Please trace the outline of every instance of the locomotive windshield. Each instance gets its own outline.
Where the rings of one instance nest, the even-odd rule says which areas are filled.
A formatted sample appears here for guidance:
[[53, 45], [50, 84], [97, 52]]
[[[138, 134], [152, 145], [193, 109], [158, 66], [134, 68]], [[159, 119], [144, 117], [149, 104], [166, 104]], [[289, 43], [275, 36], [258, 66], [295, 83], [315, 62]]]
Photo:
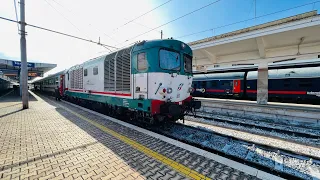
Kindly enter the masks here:
[[161, 49], [159, 53], [160, 57], [160, 66], [162, 69], [171, 70], [180, 70], [180, 54], [176, 52], [164, 49]]
[[192, 57], [187, 55], [184, 55], [184, 60], [185, 72], [188, 73], [192, 73]]

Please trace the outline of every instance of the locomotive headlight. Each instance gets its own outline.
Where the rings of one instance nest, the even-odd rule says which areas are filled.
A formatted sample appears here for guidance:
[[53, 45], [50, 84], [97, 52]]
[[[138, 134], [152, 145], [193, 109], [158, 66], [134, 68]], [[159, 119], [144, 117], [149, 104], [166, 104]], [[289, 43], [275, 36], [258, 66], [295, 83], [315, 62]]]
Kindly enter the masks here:
[[170, 94], [172, 93], [172, 88], [167, 88], [167, 93]]
[[188, 93], [191, 93], [195, 90], [191, 87], [188, 88]]

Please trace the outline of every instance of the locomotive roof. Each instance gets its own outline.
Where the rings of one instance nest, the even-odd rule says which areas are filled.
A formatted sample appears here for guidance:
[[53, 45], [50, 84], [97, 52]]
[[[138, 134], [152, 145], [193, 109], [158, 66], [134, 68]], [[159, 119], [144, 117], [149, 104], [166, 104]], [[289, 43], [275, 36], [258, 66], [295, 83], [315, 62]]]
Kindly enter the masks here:
[[[147, 49], [155, 47], [162, 47], [171, 49], [179, 51], [181, 51], [192, 56], [192, 51], [190, 47], [185, 43], [181, 41], [173, 39], [159, 39], [157, 40], [143, 41], [136, 44], [135, 45], [133, 51], [138, 51], [142, 49]], [[184, 45], [184, 48], [182, 48], [182, 45]]]
[[[320, 67], [309, 67], [307, 68], [297, 68], [283, 69], [279, 69], [269, 70], [268, 75], [270, 80], [271, 79], [292, 78], [296, 78], [315, 77], [320, 77]], [[239, 79], [243, 79], [244, 77], [244, 72], [231, 72], [227, 73], [223, 73], [209, 74], [194, 75], [194, 80], [198, 81], [213, 80], [222, 80]], [[250, 71], [252, 72], [248, 72], [248, 74], [247, 78], [250, 79], [257, 79], [257, 71]]]

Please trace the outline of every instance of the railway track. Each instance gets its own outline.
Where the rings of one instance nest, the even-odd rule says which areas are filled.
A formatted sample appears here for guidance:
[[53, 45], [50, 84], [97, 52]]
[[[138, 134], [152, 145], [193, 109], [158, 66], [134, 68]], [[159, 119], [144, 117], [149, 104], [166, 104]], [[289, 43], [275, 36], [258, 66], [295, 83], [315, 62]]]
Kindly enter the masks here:
[[194, 116], [188, 116], [184, 119], [194, 122], [197, 122], [215, 126], [244, 131], [250, 133], [282, 139], [292, 142], [294, 142], [310, 146], [316, 147], [320, 147], [320, 130], [294, 126], [285, 125], [281, 124], [267, 122], [261, 121], [244, 119], [236, 118], [231, 118], [222, 116], [218, 116], [207, 113], [201, 112]]
[[[130, 123], [147, 129], [166, 136], [186, 143], [206, 150], [237, 161], [246, 164], [251, 165], [257, 168], [282, 177], [290, 179], [296, 178], [307, 179], [320, 178], [320, 162], [319, 157], [308, 156], [261, 144], [254, 143], [230, 136], [217, 133], [210, 131], [207, 129], [191, 126], [179, 123], [168, 123], [161, 126], [161, 129], [157, 126], [147, 126], [139, 122], [134, 122], [126, 120], [123, 118], [115, 117], [117, 118]], [[95, 110], [91, 107], [84, 107], [93, 110]]]
[[319, 157], [304, 156], [290, 151], [282, 150], [262, 144], [257, 144], [243, 140], [243, 139], [233, 137], [217, 133], [200, 128], [186, 125], [179, 123], [175, 123], [168, 126], [164, 126], [164, 129], [152, 130], [172, 138], [188, 143], [206, 150], [215, 153], [225, 156], [228, 158], [239, 161], [246, 164], [254, 165], [254, 167], [259, 167], [264, 170], [272, 171], [285, 178], [292, 178], [313, 179], [320, 170], [320, 164]]

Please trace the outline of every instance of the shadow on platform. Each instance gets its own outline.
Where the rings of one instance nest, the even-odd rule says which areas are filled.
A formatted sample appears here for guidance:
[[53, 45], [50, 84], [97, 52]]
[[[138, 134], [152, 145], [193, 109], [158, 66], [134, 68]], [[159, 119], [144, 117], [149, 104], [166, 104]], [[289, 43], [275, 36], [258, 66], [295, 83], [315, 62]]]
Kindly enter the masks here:
[[[5, 113], [7, 114], [0, 115], [0, 118], [2, 118], [13, 114], [18, 112], [23, 111], [23, 109], [19, 109], [11, 112]], [[1, 108], [0, 107], [0, 109], [1, 109]]]
[[[108, 134], [87, 122], [83, 120], [79, 120], [79, 118], [73, 115], [70, 116], [70, 112], [67, 111], [56, 105], [62, 103], [64, 102], [55, 101], [54, 97], [49, 97], [43, 98], [43, 95], [41, 95], [40, 99], [42, 99], [49, 104], [56, 107], [56, 111], [65, 118], [71, 122], [76, 125], [92, 137], [98, 142], [102, 144], [107, 148], [111, 150], [115, 155], [125, 163], [141, 175], [147, 179], [152, 175], [155, 175], [157, 171], [154, 171], [156, 168], [160, 170], [167, 169], [168, 172], [173, 170], [164, 167], [164, 165], [160, 167], [157, 166], [153, 168], [147, 165], [146, 166], [142, 165], [145, 164], [147, 159], [153, 159], [142, 152], [138, 151], [133, 153], [132, 149], [135, 149], [131, 146], [126, 144], [120, 140], [115, 137], [109, 138], [110, 134]], [[178, 176], [178, 172], [171, 176]], [[150, 171], [156, 172], [154, 174], [150, 174]], [[130, 148], [125, 148], [126, 146], [130, 146]]]
[[[9, 102], [20, 102], [22, 101], [21, 99], [21, 95], [20, 97], [19, 92], [15, 91], [11, 91], [11, 92], [0, 97], [0, 103]], [[37, 100], [30, 92], [29, 95], [29, 101], [37, 101]]]

